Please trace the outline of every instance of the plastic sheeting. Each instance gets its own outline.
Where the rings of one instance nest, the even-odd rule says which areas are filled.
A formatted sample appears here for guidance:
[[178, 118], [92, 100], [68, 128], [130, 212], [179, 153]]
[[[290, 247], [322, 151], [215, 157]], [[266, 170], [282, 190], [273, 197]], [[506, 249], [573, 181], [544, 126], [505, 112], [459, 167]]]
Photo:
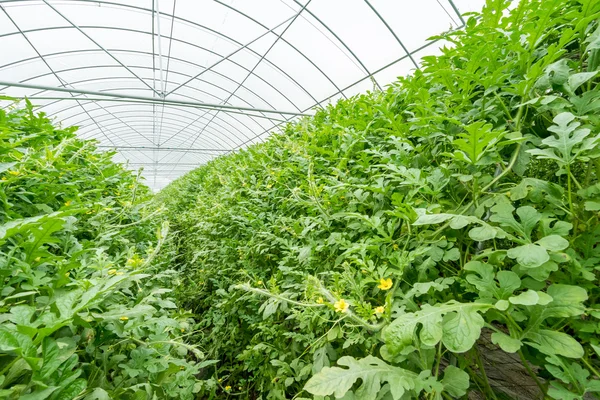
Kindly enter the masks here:
[[[98, 139], [101, 147], [118, 150], [117, 161], [128, 161], [131, 168], [143, 168], [148, 185], [158, 190], [177, 177], [213, 158], [264, 140], [287, 121], [341, 98], [380, 88], [417, 68], [422, 57], [439, 51], [440, 42], [428, 41], [428, 37], [463, 26], [462, 13], [481, 9], [484, 0], [138, 0], [110, 1], [0, 0], [0, 94], [28, 98], [64, 126], [78, 124], [80, 137]], [[10, 103], [3, 101], [0, 106], [8, 107]]]

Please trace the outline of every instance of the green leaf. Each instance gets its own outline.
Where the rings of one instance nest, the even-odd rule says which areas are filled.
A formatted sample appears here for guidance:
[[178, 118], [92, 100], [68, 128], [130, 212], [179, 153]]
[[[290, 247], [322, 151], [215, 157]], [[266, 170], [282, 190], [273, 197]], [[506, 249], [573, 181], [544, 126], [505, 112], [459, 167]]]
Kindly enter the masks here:
[[516, 260], [522, 267], [527, 268], [532, 268], [539, 267], [550, 259], [546, 249], [536, 244], [529, 244], [509, 249], [507, 252], [507, 256]]
[[544, 317], [566, 318], [583, 314], [585, 311], [585, 307], [582, 303], [588, 299], [587, 291], [584, 288], [577, 286], [558, 284], [554, 284], [548, 287], [547, 292], [553, 299], [553, 301], [546, 305], [543, 310]]
[[355, 395], [364, 400], [375, 400], [383, 382], [387, 382], [390, 386], [390, 390], [393, 400], [400, 400], [406, 392], [415, 388], [418, 377], [416, 373], [397, 367], [392, 366], [373, 356], [369, 356], [358, 360], [349, 356], [344, 356], [338, 360], [338, 364], [348, 368], [332, 367], [325, 367], [317, 374], [308, 380], [304, 387], [306, 391], [314, 395], [321, 396], [335, 395], [339, 399], [347, 393], [359, 378], [362, 382], [360, 387], [355, 391]]
[[536, 331], [531, 331], [526, 334], [525, 337], [534, 343], [527, 343], [536, 348], [541, 352], [548, 355], [560, 355], [569, 358], [580, 358], [584, 356], [584, 351], [581, 345], [572, 337], [566, 333], [544, 329], [540, 329]]
[[417, 226], [421, 225], [425, 225], [438, 224], [446, 221], [454, 217], [454, 214], [449, 214], [442, 213], [438, 214], [424, 214], [419, 216], [415, 222], [413, 222], [413, 225]]
[[420, 339], [426, 346], [435, 346], [441, 339], [447, 348], [454, 352], [463, 352], [470, 349], [479, 336], [485, 320], [478, 314], [494, 306], [490, 304], [478, 303], [461, 303], [453, 301], [433, 306], [424, 304], [418, 312], [402, 314], [383, 330], [382, 336], [392, 354], [399, 352], [412, 343], [414, 334], [417, 327], [421, 323]]
[[454, 156], [471, 164], [480, 164], [484, 156], [489, 153], [502, 137], [505, 131], [496, 131], [492, 130], [493, 126], [483, 121], [478, 121], [464, 127], [467, 133], [462, 133], [458, 135], [459, 139], [455, 139], [452, 143], [458, 150]]
[[34, 391], [33, 393], [21, 396], [20, 399], [23, 400], [42, 400], [46, 399], [54, 393], [60, 387], [53, 386], [43, 389]]
[[550, 235], [544, 237], [536, 242], [538, 244], [548, 250], [556, 251], [560, 251], [565, 249], [569, 246], [569, 242], [565, 239], [560, 236], [556, 235]]
[[444, 376], [442, 380], [442, 384], [444, 385], [444, 390], [453, 397], [457, 398], [465, 395], [469, 387], [469, 375], [464, 371], [452, 365], [450, 365], [445, 368], [444, 372]]
[[493, 227], [487, 224], [483, 224], [482, 226], [472, 228], [468, 234], [470, 238], [476, 241], [481, 241], [490, 240], [494, 238], [504, 236], [499, 233], [498, 228]]
[[76, 398], [83, 392], [84, 392], [87, 386], [87, 381], [83, 379], [77, 379], [71, 383], [65, 388], [61, 390], [59, 394], [52, 400], [70, 400]]
[[492, 343], [496, 344], [504, 351], [510, 353], [515, 353], [521, 348], [522, 344], [520, 340], [513, 338], [503, 333], [499, 332], [494, 332], [491, 336]]
[[524, 305], [534, 305], [538, 303], [539, 297], [536, 291], [532, 290], [528, 290], [528, 291], [520, 293], [519, 295], [512, 297], [509, 298], [509, 302], [513, 304]]
[[560, 167], [570, 164], [582, 153], [587, 150], [594, 148], [600, 140], [598, 136], [588, 140], [584, 140], [590, 135], [590, 129], [584, 128], [578, 128], [581, 123], [574, 121], [575, 116], [569, 112], [563, 112], [555, 117], [552, 121], [556, 124], [547, 129], [557, 135], [555, 136], [550, 136], [542, 140], [542, 144], [547, 147], [544, 149], [532, 149], [527, 151], [541, 159], [550, 159], [556, 161]]
[[595, 77], [600, 71], [595, 71], [591, 72], [583, 72], [570, 75], [567, 82], [566, 87], [569, 92], [573, 93], [582, 85]]

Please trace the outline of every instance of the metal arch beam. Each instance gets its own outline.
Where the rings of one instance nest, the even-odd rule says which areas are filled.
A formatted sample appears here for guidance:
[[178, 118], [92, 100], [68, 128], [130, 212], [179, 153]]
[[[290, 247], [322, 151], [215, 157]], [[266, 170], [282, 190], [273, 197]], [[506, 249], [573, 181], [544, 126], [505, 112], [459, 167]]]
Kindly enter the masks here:
[[[253, 132], [253, 129], [249, 127], [243, 122], [233, 116], [229, 116], [234, 120], [248, 130]], [[242, 131], [237, 128], [227, 121], [221, 118], [217, 118], [221, 121], [230, 126], [240, 133], [245, 136]], [[50, 116], [55, 115], [65, 110], [66, 109], [61, 109], [51, 113]], [[81, 114], [82, 113], [75, 114], [68, 117], [64, 118], [64, 122], [65, 121]], [[190, 114], [197, 118], [197, 114], [182, 109], [182, 111]], [[113, 105], [111, 106], [106, 106], [107, 108], [122, 107], [125, 105]], [[224, 128], [230, 133], [237, 138], [239, 137], [229, 129]], [[148, 102], [139, 103], [139, 104], [148, 105], [153, 105]], [[272, 120], [280, 121], [282, 120], [269, 118], [267, 119]], [[49, 104], [40, 107], [40, 109], [48, 106]], [[167, 104], [169, 106], [178, 109], [180, 109], [171, 105]], [[94, 99], [86, 98], [93, 101], [98, 99]], [[65, 98], [66, 100], [70, 100], [70, 98]], [[244, 115], [249, 116], [251, 115], [245, 114], [241, 114]], [[219, 124], [215, 124], [221, 127], [223, 127]], [[53, 104], [61, 102], [57, 101]], [[263, 126], [257, 123], [258, 126]], [[129, 88], [123, 88], [127, 90]], [[227, 113], [231, 113], [229, 110]], [[257, 117], [252, 115], [251, 117]], [[114, 101], [113, 99], [109, 101]], [[128, 101], [125, 102], [129, 103]]]
[[[223, 136], [218, 134], [219, 131], [217, 131], [213, 132], [214, 136], [211, 137], [207, 142], [212, 142], [216, 144], [220, 142], [222, 142], [222, 140], [218, 140], [223, 138]], [[176, 129], [180, 127], [178, 127], [174, 124], [172, 125], [176, 126], [176, 128], [172, 129], [171, 128], [167, 128], [169, 133], [173, 133], [175, 130], [175, 133], [180, 132]], [[135, 121], [130, 119], [132, 125], [139, 125], [141, 124], [137, 124], [137, 122], [143, 122], [147, 119]], [[244, 135], [244, 138], [240, 137], [236, 135], [235, 137], [237, 141], [246, 139], [249, 137], [246, 135]], [[78, 121], [72, 124], [76, 126], [80, 124], [85, 121]], [[176, 121], [180, 121], [178, 119], [172, 118], [168, 118], [168, 120]], [[115, 114], [123, 115], [126, 112], [115, 112]], [[118, 124], [104, 124], [108, 127], [110, 127]], [[84, 132], [85, 126], [81, 131], [82, 133], [87, 134], [89, 133], [87, 132]], [[148, 127], [152, 125], [150, 124], [141, 125], [141, 127], [145, 126]], [[152, 112], [150, 111], [146, 112], [145, 113], [145, 114], [149, 114]], [[232, 141], [232, 144], [235, 145], [236, 143]], [[138, 111], [137, 111], [138, 114], [142, 112]], [[166, 114], [169, 115], [171, 114]], [[227, 128], [222, 128], [225, 129]]]
[[76, 29], [93, 43], [124, 68], [137, 78], [145, 85], [152, 90], [155, 91], [155, 89], [151, 87], [148, 83], [143, 80], [126, 66], [126, 65], [122, 63], [112, 54], [101, 45], [92, 38], [86, 33], [77, 25], [68, 18], [45, 0], [42, 0], [44, 3], [59, 15], [73, 27]]
[[[89, 52], [95, 52], [100, 51], [93, 49], [89, 50], [80, 50], [60, 52], [48, 54], [45, 57], [49, 57]], [[31, 58], [20, 60], [0, 66], [0, 71], [4, 68], [11, 67], [21, 63], [39, 59], [39, 57], [31, 57]], [[132, 50], [111, 50], [114, 52], [118, 52], [147, 55], [151, 56], [153, 54], [147, 52]], [[202, 66], [198, 64], [189, 61], [174, 57], [171, 58], [180, 62], [189, 64], [196, 67], [202, 68]], [[245, 89], [249, 92], [265, 103], [270, 105], [270, 103], [252, 90], [247, 87]], [[214, 84], [209, 81], [201, 80], [200, 81], [214, 86], [230, 94], [230, 92], [217, 85]], [[238, 83], [227, 76], [216, 71], [210, 71], [216, 74], [235, 83]], [[67, 70], [73, 70], [89, 68], [94, 68], [97, 66], [84, 66], [84, 67], [69, 69]], [[249, 102], [238, 96], [235, 96], [245, 103], [250, 105]], [[189, 77], [189, 75], [178, 72], [174, 72], [178, 74]], [[31, 77], [21, 82], [25, 82], [34, 78]], [[47, 74], [35, 76], [37, 77], [45, 76]], [[200, 89], [189, 87], [190, 89], [198, 90]], [[118, 67], [120, 66], [113, 65], [110, 67]], [[273, 86], [268, 83], [266, 84], [273, 88]], [[0, 34], [0, 38], [4, 36]], [[144, 67], [147, 69], [150, 67]], [[141, 67], [136, 67], [137, 68], [143, 68]], [[210, 95], [214, 97], [216, 96]]]
[[[254, 67], [250, 71], [237, 87], [229, 96], [224, 102], [226, 104], [231, 98], [243, 85], [249, 77], [253, 74], [256, 69], [276, 44], [279, 40], [287, 31], [310, 3], [313, 0], [308, 0], [306, 4], [300, 9], [294, 17], [285, 28], [281, 34], [277, 35], [276, 39], [261, 57]], [[191, 145], [193, 146], [195, 142], [202, 134], [204, 130], [198, 134], [197, 138], [193, 141]], [[217, 117], [218, 111], [213, 118]], [[212, 118], [209, 123], [209, 125], [212, 121]]]
[[[228, 137], [224, 135], [219, 134], [219, 130], [213, 131], [214, 137], [207, 138], [210, 140], [202, 140], [201, 143], [210, 143], [227, 148], [231, 146], [235, 146], [240, 141], [244, 140], [248, 138], [248, 136], [231, 138], [231, 136]], [[151, 124], [143, 124], [144, 121], [138, 121], [133, 121], [130, 123], [137, 125], [142, 130], [146, 132], [148, 127], [151, 127]], [[89, 127], [84, 126], [80, 131], [82, 135], [94, 135], [94, 129], [88, 129]], [[177, 128], [168, 128], [168, 132], [171, 134], [175, 134], [178, 132]], [[187, 138], [180, 138], [179, 141], [185, 143]], [[124, 129], [120, 131], [127, 132], [130, 130]], [[107, 126], [117, 125], [115, 124], [107, 124]], [[226, 144], [229, 140], [230, 144]]]
[[[343, 45], [346, 49], [356, 60], [368, 75], [369, 76], [373, 75], [364, 64], [360, 59], [340, 37], [327, 25], [319, 18], [307, 8], [306, 12], [310, 15], [324, 27], [328, 31]], [[296, 4], [301, 5], [301, 3], [297, 0], [293, 0]], [[379, 89], [382, 90], [381, 86], [375, 81]], [[317, 102], [318, 105], [321, 102]]]
[[[278, 34], [276, 39], [261, 57], [254, 67], [252, 69], [223, 103], [227, 103], [231, 98], [254, 72], [258, 66], [265, 58], [279, 40], [279, 38], [283, 36], [310, 3], [313, 0], [308, 0], [301, 8], [294, 17], [285, 28], [281, 34]], [[194, 139], [191, 144], [192, 147], [197, 140], [201, 137], [207, 126], [211, 124], [214, 119], [218, 114], [218, 110], [209, 122], [198, 134]]]
[[[233, 43], [239, 46], [243, 44], [224, 34], [209, 27], [184, 18], [164, 13], [161, 14], [168, 17], [172, 17], [179, 21], [187, 23], [196, 27], [201, 28], [212, 33], [216, 36], [224, 38]], [[123, 8], [127, 8], [139, 11], [150, 12], [153, 10], [143, 7], [135, 6], [121, 3], [117, 3], [104, 0], [77, 0], [75, 1], [86, 3], [96, 3], [112, 5]], [[300, 88], [310, 97], [316, 102], [316, 99], [288, 74], [274, 63], [267, 59], [266, 62], [267, 62], [293, 82]], [[18, 2], [24, 0], [0, 0], [6, 2]], [[259, 57], [260, 54], [251, 49], [247, 49]], [[307, 59], [309, 58], [301, 53]], [[221, 58], [223, 56], [216, 54]]]
[[[2, 5], [0, 3], [0, 7], [4, 13], [11, 22], [19, 32], [46, 66], [49, 70], [52, 75], [56, 78], [61, 85], [70, 85], [65, 80], [61, 79], [58, 75], [29, 39], [22, 30], [16, 23]], [[111, 142], [112, 141], [99, 124], [83, 106], [80, 101], [76, 101], [81, 108], [88, 116], [93, 122], [104, 136]], [[74, 97], [71, 93], [70, 96]]]
[[[285, 43], [293, 49], [299, 54], [324, 76], [333, 86], [337, 91], [339, 88], [335, 82], [319, 67], [316, 64], [311, 58], [306, 55], [290, 42], [284, 38], [280, 38], [281, 41]], [[218, 0], [213, 0], [217, 3], [243, 16], [265, 29], [269, 29], [266, 25], [235, 8], [223, 2]], [[269, 60], [266, 61], [272, 64]]]
[[[246, 138], [248, 137], [238, 128], [229, 122], [221, 118], [218, 119], [237, 131]], [[67, 123], [68, 120], [75, 118], [83, 114], [77, 113], [64, 118], [60, 121]], [[228, 132], [237, 139], [242, 139], [230, 130], [215, 122], [215, 125], [222, 128]], [[174, 108], [174, 110], [178, 110], [186, 112], [191, 115], [185, 117], [191, 120], [198, 115], [178, 108]], [[67, 109], [62, 109], [56, 111], [49, 114], [49, 116], [53, 116], [59, 114]], [[145, 111], [141, 111], [121, 111], [116, 113], [122, 114], [135, 112], [136, 113], [147, 112]], [[238, 123], [245, 127], [248, 131], [252, 132], [253, 130], [240, 121], [235, 119]], [[79, 125], [86, 121], [84, 120], [73, 123], [68, 123], [70, 125]], [[107, 106], [105, 107], [110, 108], [122, 107], [125, 105], [118, 105]], [[169, 113], [167, 114], [173, 115], [177, 115], [183, 117], [181, 114]], [[179, 119], [176, 121], [180, 121]]]
[[[371, 74], [358, 80], [354, 82], [337, 92], [323, 99], [320, 103], [326, 102], [337, 95], [342, 94], [346, 90], [368, 79], [373, 75], [378, 73], [390, 67], [407, 58], [409, 54], [413, 55], [434, 44], [440, 40], [436, 39], [425, 44], [397, 59], [378, 69]], [[269, 128], [251, 138], [250, 140], [243, 143], [237, 147], [231, 150], [231, 152], [237, 151], [237, 150], [268, 132]], [[288, 122], [292, 119], [290, 117], [288, 120], [276, 125], [279, 126], [286, 122]], [[314, 105], [304, 110], [306, 111], [314, 107]], [[461, 29], [462, 27], [456, 28]]]
[[[255, 131], [251, 128], [234, 116], [229, 116], [234, 120], [245, 128], [249, 131]], [[217, 119], [230, 126], [243, 135], [247, 137], [243, 132], [224, 119], [220, 118]], [[169, 105], [169, 107], [172, 107], [176, 109], [181, 109], [181, 111], [186, 112], [197, 118], [197, 114], [184, 110], [180, 108]], [[82, 114], [80, 113], [69, 116], [63, 119], [63, 121], [66, 121]], [[67, 109], [61, 109], [51, 113], [50, 116], [53, 116]], [[239, 136], [234, 133], [230, 130], [226, 128], [225, 129], [233, 136], [239, 139]], [[109, 108], [119, 107], [123, 107], [125, 105], [116, 104], [118, 105], [105, 106]], [[144, 102], [139, 104], [147, 105], [151, 105], [151, 103]], [[39, 108], [47, 107], [49, 105], [45, 105]], [[262, 127], [263, 126], [257, 123], [257, 125]], [[216, 124], [217, 126], [221, 126], [220, 124]], [[91, 101], [92, 99], [87, 98]], [[68, 100], [70, 98], [65, 98]], [[247, 115], [246, 113], [242, 115]], [[278, 121], [282, 120], [276, 119]], [[59, 101], [54, 102], [58, 103]], [[226, 112], [229, 114], [230, 112]]]
[[[356, 85], [368, 79], [372, 76], [408, 58], [408, 54], [406, 54], [378, 69], [371, 73], [371, 75], [366, 76], [350, 84], [345, 87], [340, 91], [332, 94], [323, 99], [320, 103], [322, 103], [338, 95]], [[439, 39], [436, 39], [425, 44], [410, 52], [409, 54], [414, 55], [439, 41]], [[314, 104], [313, 106], [306, 108], [305, 111], [306, 111], [314, 107]]]
[[108, 149], [131, 150], [141, 150], [139, 151], [148, 150], [170, 151], [195, 152], [209, 152], [220, 153], [227, 152], [230, 150], [216, 149], [203, 149], [191, 148], [161, 147], [156, 147], [134, 146], [123, 146], [115, 145], [117, 146], [98, 145], [97, 148]]
[[[22, 99], [26, 98], [32, 100], [52, 101], [54, 102], [38, 106], [40, 109], [53, 105], [62, 101], [76, 100], [76, 98], [68, 97], [58, 97], [36, 96], [18, 96], [14, 98]], [[93, 103], [102, 101], [126, 103], [130, 104], [151, 105], [156, 103], [148, 102], [131, 100], [117, 99], [111, 99], [97, 98], [85, 97], [84, 99], [88, 100]], [[254, 118], [266, 119], [271, 121], [284, 122], [286, 121], [281, 119], [259, 115], [252, 115], [244, 113], [240, 113], [232, 111], [227, 111], [226, 114], [237, 114], [246, 116]], [[168, 106], [171, 104], [158, 101], [160, 105], [164, 105]], [[177, 108], [188, 108], [185, 106], [177, 105], [176, 109]], [[70, 107], [68, 107], [60, 110], [63, 111]]]
[[[211, 144], [219, 146], [224, 146], [229, 147], [234, 146], [236, 142], [229, 139], [230, 143], [231, 144], [227, 144], [227, 142], [223, 136], [214, 135], [216, 136], [209, 139], [211, 140], [202, 141], [202, 144]], [[87, 136], [94, 136], [94, 129], [87, 131], [84, 129], [80, 129], [82, 137]], [[118, 134], [125, 133], [121, 136], [125, 137], [130, 136], [127, 133], [131, 130], [123, 129], [113, 129], [116, 133], [120, 133]], [[146, 132], [151, 132], [152, 130], [148, 128], [139, 128]], [[174, 131], [170, 131], [171, 134]], [[148, 127], [151, 125], [147, 125]]]
[[[92, 91], [77, 89], [71, 89], [41, 85], [24, 84], [17, 82], [0, 81], [0, 86], [28, 88], [45, 91], [51, 91], [83, 94], [112, 97], [126, 99], [153, 101], [157, 101], [154, 98], [145, 96], [125, 95], [116, 93]], [[190, 102], [175, 100], [160, 100], [161, 102], [196, 106], [198, 108], [204, 108], [212, 110], [217, 110], [221, 109], [226, 110], [238, 110], [256, 112], [282, 114], [282, 115], [303, 116], [309, 116], [309, 114], [298, 112], [275, 110], [262, 109], [236, 106], [231, 106], [220, 104], [203, 103], [199, 102]]]
[[[254, 74], [255, 77], [270, 87], [280, 95], [294, 107], [298, 110], [300, 108], [275, 86], [259, 75]], [[100, 26], [84, 26], [84, 28], [97, 29], [114, 30], [144, 34], [149, 34], [149, 32], [125, 28], [121, 28]], [[221, 57], [219, 54], [190, 42], [181, 39], [171, 38], [171, 39], [191, 46], [215, 55]], [[24, 31], [26, 33], [41, 31], [45, 31], [61, 29], [70, 29], [73, 27], [50, 27], [46, 28], [42, 28], [32, 29]], [[246, 67], [234, 61], [228, 60], [232, 63], [244, 70], [249, 71]], [[0, 38], [19, 34], [16, 32], [12, 32], [14, 33], [2, 34], [1, 33]], [[88, 50], [79, 50], [77, 51], [71, 51], [70, 53], [84, 52]], [[11, 65], [17, 64], [19, 62], [15, 62], [8, 64]], [[120, 51], [130, 51], [128, 50], [117, 50]], [[253, 93], [255, 93], [247, 88], [246, 89]], [[238, 83], [229, 78], [231, 80], [237, 84]], [[308, 96], [315, 100], [312, 96]], [[76, 0], [79, 1], [86, 1], [84, 0]], [[7, 67], [5, 66], [0, 67], [1, 68]], [[63, 53], [69, 53], [68, 51]], [[50, 55], [46, 55], [47, 58]], [[216, 71], [210, 71], [214, 73]], [[218, 74], [222, 76], [224, 74]], [[299, 83], [293, 81], [297, 84]]]
[[456, 13], [460, 20], [462, 25], [461, 27], [464, 27], [465, 25], [465, 21], [457, 6], [456, 5], [453, 0], [448, 0], [455, 13]]
[[369, 1], [370, 0], [364, 0], [368, 6], [375, 14], [388, 30], [392, 34], [403, 50], [408, 56], [416, 68], [419, 69], [419, 65], [414, 59], [406, 47], [394, 31], [383, 17]]
[[264, 37], [287, 22], [294, 17], [291, 17], [265, 32], [249, 42], [238, 48], [229, 54], [223, 57], [206, 68], [199, 73], [183, 83], [177, 86], [165, 95], [167, 96], [175, 92], [182, 87], [186, 85], [190, 82], [196, 79], [208, 71], [212, 71], [212, 69], [224, 61], [241, 51], [248, 48], [252, 44]]
[[[239, 136], [229, 129], [224, 127], [216, 122], [215, 125], [219, 126], [228, 132], [232, 136], [239, 139]], [[78, 112], [77, 114], [71, 115], [62, 119], [64, 123], [70, 119], [75, 118], [83, 114]], [[230, 126], [244, 136], [243, 132], [223, 119], [219, 118], [219, 120], [226, 124]], [[106, 106], [100, 108], [112, 108], [121, 107], [125, 106], [120, 104], [118, 105]], [[50, 112], [49, 116], [54, 116], [66, 109], [62, 109], [51, 113]], [[241, 124], [250, 131], [253, 131], [243, 123], [235, 118], [234, 119]], [[78, 125], [86, 121], [84, 120], [73, 123], [68, 123], [71, 125]], [[190, 113], [191, 115], [196, 116], [198, 114]], [[146, 105], [151, 105], [153, 104], [147, 103], [143, 103]], [[91, 103], [95, 103], [92, 100]], [[138, 113], [143, 111], [137, 111]]]

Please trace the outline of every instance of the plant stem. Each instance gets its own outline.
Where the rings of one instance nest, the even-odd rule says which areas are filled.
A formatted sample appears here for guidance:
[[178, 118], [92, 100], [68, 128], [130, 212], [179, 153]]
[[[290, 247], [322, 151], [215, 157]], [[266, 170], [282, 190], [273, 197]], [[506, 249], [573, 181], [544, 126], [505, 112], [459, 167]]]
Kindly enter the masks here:
[[497, 400], [497, 398], [494, 392], [489, 383], [488, 377], [487, 377], [483, 363], [480, 357], [478, 349], [475, 347], [472, 348], [473, 352], [475, 356], [477, 365], [481, 373], [483, 381], [487, 390], [493, 399]]
[[600, 374], [592, 364], [584, 358], [582, 358], [582, 360], [584, 363], [592, 372], [596, 377], [600, 378]]
[[546, 398], [546, 388], [542, 385], [537, 376], [532, 370], [521, 349], [519, 349], [518, 352], [520, 358], [522, 363], [526, 369], [528, 373], [542, 392], [542, 398]]

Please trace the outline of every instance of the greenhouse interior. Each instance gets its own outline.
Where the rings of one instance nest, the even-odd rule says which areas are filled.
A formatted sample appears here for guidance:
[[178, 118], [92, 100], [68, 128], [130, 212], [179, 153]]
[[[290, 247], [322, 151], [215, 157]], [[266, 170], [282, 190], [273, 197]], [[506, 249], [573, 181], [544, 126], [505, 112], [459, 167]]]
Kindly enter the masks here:
[[252, 400], [481, 400], [600, 400], [600, 0], [0, 0], [0, 399], [61, 400], [247, 399]]

